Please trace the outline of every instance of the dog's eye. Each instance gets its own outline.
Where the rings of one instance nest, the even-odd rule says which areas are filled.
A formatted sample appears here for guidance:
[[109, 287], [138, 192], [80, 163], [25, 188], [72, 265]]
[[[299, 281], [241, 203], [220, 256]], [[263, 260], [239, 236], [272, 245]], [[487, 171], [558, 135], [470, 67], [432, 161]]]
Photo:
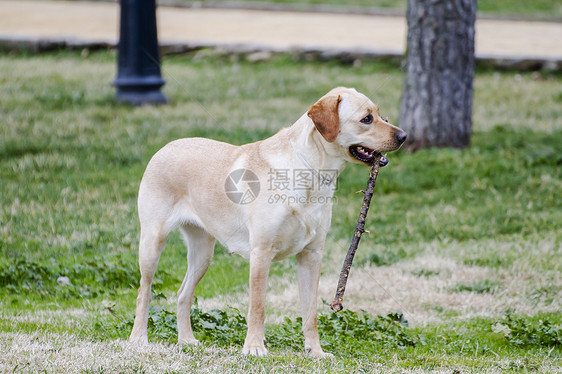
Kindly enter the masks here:
[[368, 114], [367, 116], [360, 120], [362, 121], [359, 122], [366, 124], [371, 124], [373, 122], [373, 118], [372, 114]]

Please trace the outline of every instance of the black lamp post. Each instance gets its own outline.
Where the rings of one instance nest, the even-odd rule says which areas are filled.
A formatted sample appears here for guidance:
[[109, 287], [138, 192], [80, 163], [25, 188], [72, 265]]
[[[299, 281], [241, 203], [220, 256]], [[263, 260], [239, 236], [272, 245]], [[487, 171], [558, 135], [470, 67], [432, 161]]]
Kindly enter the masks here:
[[155, 0], [120, 0], [121, 7], [120, 20], [120, 35], [118, 47], [118, 69], [117, 76], [113, 84], [117, 87], [116, 100], [136, 105], [151, 104], [163, 104], [168, 101], [160, 89], [165, 83], [161, 76], [156, 23], [156, 7]]

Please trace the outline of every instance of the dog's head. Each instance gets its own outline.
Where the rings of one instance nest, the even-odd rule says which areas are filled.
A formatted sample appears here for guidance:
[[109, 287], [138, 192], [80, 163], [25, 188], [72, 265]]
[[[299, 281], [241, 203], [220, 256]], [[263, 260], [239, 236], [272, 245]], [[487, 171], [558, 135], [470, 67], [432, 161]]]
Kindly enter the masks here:
[[[326, 141], [342, 149], [349, 161], [359, 163], [371, 164], [378, 154], [398, 149], [406, 139], [406, 133], [399, 128], [390, 124], [380, 116], [378, 107], [364, 95], [353, 89], [338, 87], [329, 92], [309, 108], [308, 114], [318, 131]], [[382, 167], [389, 162], [383, 157], [380, 162]]]

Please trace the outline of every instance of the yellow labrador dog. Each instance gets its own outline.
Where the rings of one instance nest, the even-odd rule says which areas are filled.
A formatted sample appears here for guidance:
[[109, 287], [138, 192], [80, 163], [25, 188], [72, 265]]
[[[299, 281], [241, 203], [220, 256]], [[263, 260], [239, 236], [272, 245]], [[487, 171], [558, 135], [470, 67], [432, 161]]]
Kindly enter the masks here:
[[[238, 146], [202, 138], [190, 138], [173, 141], [157, 152], [149, 162], [140, 185], [138, 206], [141, 228], [139, 254], [141, 277], [134, 324], [130, 340], [143, 343], [147, 341], [147, 322], [151, 297], [151, 284], [168, 235], [174, 228], [180, 228], [188, 249], [188, 264], [187, 273], [178, 293], [177, 323], [180, 343], [197, 343], [191, 327], [190, 312], [196, 287], [211, 263], [216, 239], [230, 251], [246, 258], [250, 261], [248, 328], [242, 353], [260, 356], [268, 354], [264, 344], [264, 328], [267, 279], [271, 263], [295, 255], [298, 265], [298, 281], [306, 351], [317, 356], [326, 355], [321, 348], [317, 328], [317, 294], [323, 248], [330, 225], [335, 179], [348, 162], [371, 164], [376, 154], [398, 149], [406, 138], [406, 133], [382, 119], [377, 106], [365, 96], [353, 89], [339, 87], [332, 90], [320, 99], [290, 127], [283, 129], [270, 138], [250, 144]], [[380, 162], [383, 167], [388, 161], [383, 157]]]

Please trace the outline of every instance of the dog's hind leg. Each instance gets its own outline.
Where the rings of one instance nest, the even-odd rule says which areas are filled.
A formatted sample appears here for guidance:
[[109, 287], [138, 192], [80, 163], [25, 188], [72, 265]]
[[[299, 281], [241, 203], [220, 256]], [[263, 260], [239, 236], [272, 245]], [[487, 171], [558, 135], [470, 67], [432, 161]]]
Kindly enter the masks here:
[[141, 225], [141, 231], [139, 247], [139, 264], [141, 275], [140, 286], [137, 299], [134, 325], [130, 337], [131, 342], [148, 343], [147, 330], [150, 303], [152, 298], [151, 291], [151, 284], [159, 262], [160, 256], [165, 247], [168, 232], [163, 232], [163, 228], [157, 228], [156, 225]]
[[214, 251], [215, 239], [203, 229], [199, 227], [191, 225], [183, 225], [181, 229], [186, 244], [188, 248], [188, 267], [186, 275], [178, 292], [177, 320], [178, 328], [178, 343], [194, 344], [198, 343], [193, 334], [190, 317], [191, 308], [194, 298], [194, 292], [197, 285], [208, 269], [211, 263]]

